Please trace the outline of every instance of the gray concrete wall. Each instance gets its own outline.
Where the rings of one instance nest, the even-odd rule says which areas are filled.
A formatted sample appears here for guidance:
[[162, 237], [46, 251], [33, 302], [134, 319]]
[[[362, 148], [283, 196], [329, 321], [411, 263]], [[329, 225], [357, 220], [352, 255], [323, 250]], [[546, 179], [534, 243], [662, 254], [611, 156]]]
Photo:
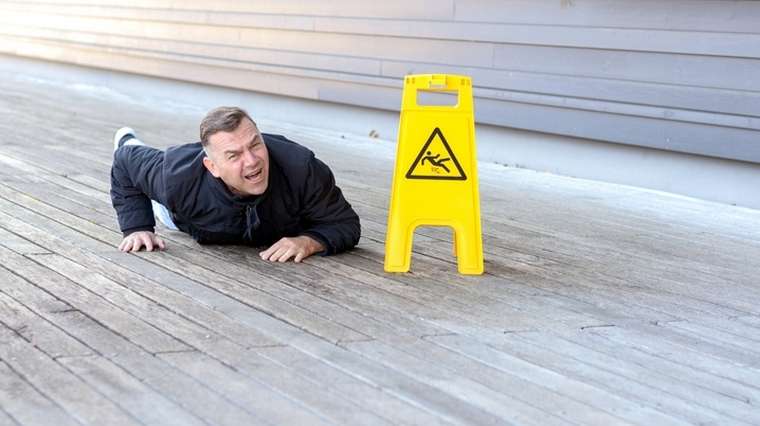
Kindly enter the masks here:
[[16, 2], [0, 0], [0, 52], [276, 94], [395, 111], [399, 108], [401, 77], [408, 73], [464, 73], [474, 78], [478, 123], [751, 162], [760, 163], [760, 2], [684, 0], [659, 1], [569, 0], [387, 0], [291, 1], [49, 0]]

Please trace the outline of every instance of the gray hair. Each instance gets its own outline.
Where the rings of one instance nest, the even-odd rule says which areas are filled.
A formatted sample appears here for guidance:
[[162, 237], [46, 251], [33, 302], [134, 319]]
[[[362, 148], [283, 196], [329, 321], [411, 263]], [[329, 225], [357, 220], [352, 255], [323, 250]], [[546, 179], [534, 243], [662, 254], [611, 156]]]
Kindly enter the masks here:
[[238, 107], [229, 107], [224, 106], [215, 108], [207, 113], [201, 122], [200, 127], [200, 132], [201, 144], [205, 152], [211, 136], [219, 132], [231, 132], [237, 129], [243, 119], [246, 118], [255, 124], [246, 111]]

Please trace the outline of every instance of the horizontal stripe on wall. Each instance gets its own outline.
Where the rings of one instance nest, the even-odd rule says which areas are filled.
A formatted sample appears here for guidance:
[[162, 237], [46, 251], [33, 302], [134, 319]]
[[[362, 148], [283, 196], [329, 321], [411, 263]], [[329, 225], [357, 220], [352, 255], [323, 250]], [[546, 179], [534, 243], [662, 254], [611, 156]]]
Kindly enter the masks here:
[[0, 2], [0, 52], [12, 54], [282, 95], [398, 111], [403, 76], [410, 73], [455, 73], [473, 76], [477, 121], [482, 123], [760, 163], [760, 2], [734, 1], [648, 1], [634, 2], [593, 0], [535, 1], [496, 1], [484, 0], [351, 2], [271, 1], [78, 1], [50, 0], [42, 2]]

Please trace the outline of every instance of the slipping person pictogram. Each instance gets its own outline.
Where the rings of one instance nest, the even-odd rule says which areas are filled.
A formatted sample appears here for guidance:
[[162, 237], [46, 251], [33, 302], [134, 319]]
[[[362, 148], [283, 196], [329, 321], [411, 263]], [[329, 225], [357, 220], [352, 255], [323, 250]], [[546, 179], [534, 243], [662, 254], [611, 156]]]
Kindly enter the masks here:
[[[428, 139], [418, 154], [405, 176], [408, 179], [431, 179], [454, 180], [465, 180], [468, 178], [439, 127], [435, 127]], [[449, 167], [452, 163], [456, 170]], [[446, 162], [452, 162], [448, 166]], [[443, 156], [440, 152], [444, 152]]]
[[452, 159], [448, 158], [444, 158], [439, 160], [440, 154], [432, 155], [431, 151], [427, 151], [427, 156], [423, 157], [421, 164], [425, 164], [426, 160], [434, 166], [434, 172], [437, 171], [435, 167], [443, 168], [447, 173], [451, 173], [447, 166], [443, 163]]

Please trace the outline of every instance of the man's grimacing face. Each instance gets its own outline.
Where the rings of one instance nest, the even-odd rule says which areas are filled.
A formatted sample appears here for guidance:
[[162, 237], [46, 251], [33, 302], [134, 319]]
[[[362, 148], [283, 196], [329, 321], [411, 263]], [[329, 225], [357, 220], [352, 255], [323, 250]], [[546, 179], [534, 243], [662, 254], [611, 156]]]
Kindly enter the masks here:
[[206, 149], [208, 156], [203, 159], [203, 163], [213, 176], [221, 179], [233, 193], [244, 196], [259, 195], [265, 192], [268, 186], [269, 161], [268, 152], [257, 126], [245, 117], [233, 132], [217, 132], [209, 137]]

